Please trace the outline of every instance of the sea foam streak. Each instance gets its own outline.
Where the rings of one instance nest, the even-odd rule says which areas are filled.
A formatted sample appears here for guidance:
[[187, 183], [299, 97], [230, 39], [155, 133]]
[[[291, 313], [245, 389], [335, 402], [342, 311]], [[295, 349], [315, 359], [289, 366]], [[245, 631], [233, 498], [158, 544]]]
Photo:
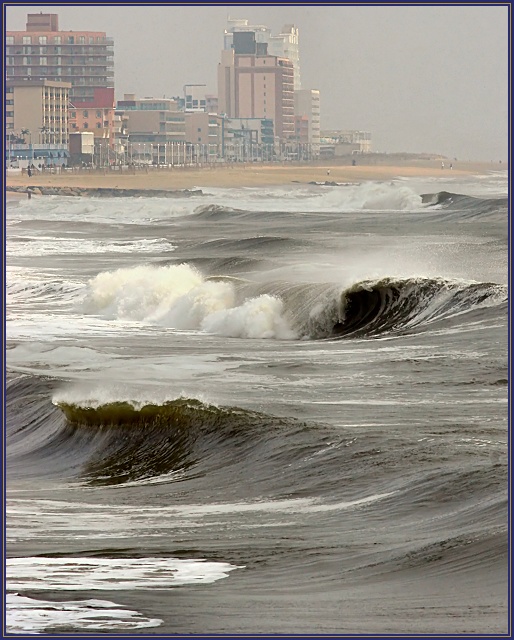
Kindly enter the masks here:
[[129, 630], [159, 626], [163, 620], [147, 618], [139, 613], [109, 601], [93, 599], [68, 601], [64, 602], [41, 600], [22, 596], [16, 593], [6, 595], [6, 621], [8, 633], [23, 634], [31, 633], [82, 632], [86, 631], [109, 632]]

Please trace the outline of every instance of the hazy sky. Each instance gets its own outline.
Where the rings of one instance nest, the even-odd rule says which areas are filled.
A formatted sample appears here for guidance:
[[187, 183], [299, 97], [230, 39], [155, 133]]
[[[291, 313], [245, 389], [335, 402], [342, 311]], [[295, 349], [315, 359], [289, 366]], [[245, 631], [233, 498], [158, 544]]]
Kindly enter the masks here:
[[508, 6], [338, 6], [300, 5], [266, 6], [254, 4], [248, 6], [222, 5], [147, 5], [107, 6], [86, 4], [82, 6], [39, 5], [6, 7], [7, 30], [25, 30], [26, 13], [49, 12], [59, 14], [59, 27], [64, 30], [99, 30], [114, 38], [116, 99], [122, 98], [124, 93], [135, 93], [140, 97], [182, 95], [185, 83], [205, 83], [207, 93], [217, 94], [217, 70], [227, 17], [246, 18], [253, 24], [265, 24], [277, 34], [283, 24], [292, 23], [299, 27], [302, 87], [320, 90], [322, 128], [360, 129], [371, 131], [373, 150], [441, 153], [462, 159], [507, 160], [509, 103], [508, 98]]

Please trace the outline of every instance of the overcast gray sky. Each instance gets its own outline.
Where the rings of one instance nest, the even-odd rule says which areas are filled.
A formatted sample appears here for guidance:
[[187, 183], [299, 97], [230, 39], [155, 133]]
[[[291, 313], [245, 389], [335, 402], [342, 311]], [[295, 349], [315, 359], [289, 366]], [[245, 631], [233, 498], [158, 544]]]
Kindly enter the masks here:
[[124, 93], [135, 93], [139, 96], [180, 96], [185, 83], [206, 83], [207, 93], [217, 93], [217, 70], [227, 17], [246, 18], [253, 24], [266, 24], [277, 34], [283, 24], [294, 23], [300, 30], [300, 59], [303, 88], [320, 89], [322, 128], [358, 129], [372, 131], [373, 150], [441, 153], [462, 159], [506, 161], [508, 152], [508, 6], [331, 6], [307, 5], [261, 6], [210, 5], [108, 6], [87, 4], [82, 6], [20, 5], [6, 6], [7, 30], [25, 30], [26, 13], [49, 12], [59, 14], [59, 27], [64, 30], [99, 30], [114, 38], [116, 99], [121, 99]]

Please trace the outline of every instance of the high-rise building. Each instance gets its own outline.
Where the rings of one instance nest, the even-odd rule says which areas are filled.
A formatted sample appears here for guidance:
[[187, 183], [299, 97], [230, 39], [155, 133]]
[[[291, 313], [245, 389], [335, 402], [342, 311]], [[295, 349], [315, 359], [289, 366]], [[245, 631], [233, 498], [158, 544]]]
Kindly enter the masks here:
[[284, 26], [279, 34], [275, 36], [271, 36], [268, 45], [268, 51], [270, 54], [289, 59], [293, 63], [294, 73], [294, 90], [301, 90], [300, 60], [299, 51], [299, 29], [293, 25], [289, 24]]
[[224, 50], [229, 50], [234, 47], [234, 32], [254, 32], [256, 43], [264, 43], [268, 45], [268, 54], [282, 58], [286, 58], [293, 63], [294, 73], [294, 90], [301, 90], [300, 58], [299, 53], [299, 29], [291, 24], [283, 26], [280, 34], [273, 36], [269, 27], [262, 25], [249, 25], [248, 20], [242, 19], [233, 19], [229, 18], [227, 24], [224, 35]]
[[51, 80], [71, 83], [70, 100], [80, 102], [94, 102], [95, 88], [114, 88], [113, 57], [113, 39], [106, 36], [106, 32], [80, 31], [60, 31], [58, 27], [58, 15], [45, 13], [27, 15], [26, 31], [7, 31], [5, 39], [6, 51], [5, 64], [6, 80]]
[[294, 112], [293, 65], [290, 60], [267, 54], [267, 43], [257, 41], [253, 31], [238, 32], [233, 34], [233, 45], [231, 49], [222, 51], [222, 58], [218, 68], [218, 112], [230, 118], [256, 118], [273, 120], [275, 135], [283, 141], [294, 137]]
[[[113, 40], [106, 36], [106, 32], [88, 31], [60, 31], [58, 24], [58, 15], [41, 13], [27, 15], [26, 31], [7, 31], [5, 39], [6, 49], [5, 64], [6, 84], [41, 81], [65, 82], [72, 86], [69, 91], [70, 111], [69, 126], [71, 131], [92, 130], [97, 140], [110, 140], [111, 147], [113, 142], [114, 109]], [[94, 114], [94, 120], [89, 119], [89, 114]]]
[[312, 153], [315, 155], [319, 154], [320, 144], [320, 97], [319, 90], [303, 89], [304, 90], [295, 91], [294, 95], [295, 105], [295, 115], [299, 117], [306, 117], [308, 121], [308, 141], [311, 146]]

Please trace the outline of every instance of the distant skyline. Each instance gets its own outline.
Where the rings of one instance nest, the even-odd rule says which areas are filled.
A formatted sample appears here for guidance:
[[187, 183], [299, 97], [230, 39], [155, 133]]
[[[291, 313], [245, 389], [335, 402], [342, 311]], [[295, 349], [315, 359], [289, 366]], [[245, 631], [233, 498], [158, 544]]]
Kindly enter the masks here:
[[228, 16], [269, 26], [276, 35], [284, 24], [292, 23], [299, 27], [302, 87], [321, 90], [321, 129], [357, 129], [371, 131], [373, 151], [439, 153], [464, 160], [507, 161], [509, 123], [508, 68], [509, 51], [508, 32], [509, 6], [405, 6], [233, 5], [145, 5], [107, 6], [91, 4], [75, 6], [49, 5], [4, 5], [7, 30], [24, 30], [27, 13], [58, 13], [60, 30], [102, 30], [114, 38], [115, 90], [117, 101], [126, 93], [156, 97], [182, 95], [184, 84], [205, 83], [207, 93], [217, 94], [217, 70]]

